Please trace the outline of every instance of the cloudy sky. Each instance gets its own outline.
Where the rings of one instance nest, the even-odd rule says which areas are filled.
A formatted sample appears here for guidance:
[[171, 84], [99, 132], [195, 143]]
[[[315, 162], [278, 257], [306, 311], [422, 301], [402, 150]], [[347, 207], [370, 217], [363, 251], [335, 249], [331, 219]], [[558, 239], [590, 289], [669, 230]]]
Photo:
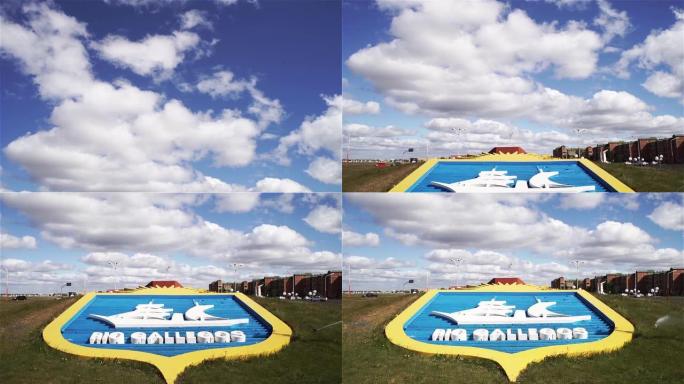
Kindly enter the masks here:
[[[244, 193], [216, 194], [65, 193], [2, 193], [0, 197], [2, 211], [0, 237], [3, 291], [8, 271], [10, 292], [56, 292], [64, 282], [72, 282], [76, 290], [81, 291], [85, 283], [90, 290], [125, 286], [134, 287], [154, 279], [175, 279], [185, 285], [206, 288], [209, 282], [218, 279], [230, 281], [301, 272], [324, 272], [330, 269], [339, 270], [341, 265], [340, 242], [341, 215], [339, 194], [267, 194]], [[108, 263], [119, 262], [116, 274]], [[235, 273], [232, 263], [244, 264]]]
[[[424, 288], [428, 272], [431, 289], [456, 284], [479, 284], [495, 277], [517, 276], [529, 283], [547, 285], [557, 276], [576, 277], [573, 260], [582, 260], [581, 271], [586, 276], [611, 272], [628, 272], [684, 266], [684, 194], [637, 194], [625, 195], [603, 194], [532, 197], [524, 195], [516, 196], [481, 195], [373, 194], [354, 193], [344, 195], [343, 252], [345, 290], [351, 276], [352, 289], [398, 290], [410, 279], [416, 279], [413, 287]], [[458, 266], [451, 259], [462, 259]]]
[[509, 1], [483, 0], [469, 1], [378, 0], [374, 2], [343, 1], [343, 26], [342, 65], [344, 104], [344, 156], [350, 147], [352, 158], [390, 158], [400, 156], [408, 147], [414, 147], [419, 156], [424, 156], [429, 144], [430, 155], [479, 153], [497, 145], [519, 145], [530, 151], [546, 154], [559, 145], [589, 145], [639, 136], [665, 137], [684, 133], [684, 7], [680, 1], [551, 0]]
[[340, 189], [341, 92], [340, 77], [340, 8], [337, 2], [315, 1], [256, 1], [240, 0], [184, 1], [113, 0], [37, 2], [10, 0], [0, 4], [0, 70], [3, 80], [0, 102], [2, 106], [1, 165], [2, 187], [13, 190], [200, 192], [249, 190], [263, 192], [335, 191]]

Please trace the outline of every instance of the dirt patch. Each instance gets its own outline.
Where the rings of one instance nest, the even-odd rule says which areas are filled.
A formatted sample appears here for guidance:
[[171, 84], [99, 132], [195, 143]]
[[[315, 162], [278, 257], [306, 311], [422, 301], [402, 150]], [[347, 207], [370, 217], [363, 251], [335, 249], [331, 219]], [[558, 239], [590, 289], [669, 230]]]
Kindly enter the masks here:
[[357, 323], [366, 324], [368, 328], [374, 327], [383, 324], [396, 314], [408, 306], [412, 302], [416, 300], [419, 296], [415, 295], [411, 295], [403, 297], [398, 300], [388, 304], [376, 307], [358, 317], [353, 323]]
[[20, 339], [24, 337], [36, 329], [42, 326], [62, 312], [69, 306], [73, 304], [74, 300], [62, 299], [63, 300], [46, 301], [41, 309], [28, 311], [25, 315], [10, 323], [5, 324], [0, 329], [0, 340], [5, 340], [5, 336], [11, 337], [13, 340]]

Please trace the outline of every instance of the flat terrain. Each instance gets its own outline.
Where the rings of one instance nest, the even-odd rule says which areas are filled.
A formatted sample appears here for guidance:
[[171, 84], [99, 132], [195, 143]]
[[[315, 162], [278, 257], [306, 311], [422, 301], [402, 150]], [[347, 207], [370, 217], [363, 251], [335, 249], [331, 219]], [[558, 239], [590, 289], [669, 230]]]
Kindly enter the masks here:
[[[684, 365], [679, 362], [684, 352], [684, 297], [648, 299], [637, 299], [618, 296], [599, 296], [602, 300], [631, 321], [636, 327], [634, 339], [619, 351], [593, 355], [584, 358], [557, 357], [549, 358], [540, 363], [531, 365], [519, 376], [518, 383], [615, 383], [619, 382], [660, 383], [679, 383], [684, 375]], [[429, 355], [417, 353], [391, 344], [384, 336], [384, 326], [397, 314], [418, 298], [418, 295], [382, 295], [378, 298], [344, 297], [343, 302], [343, 383], [354, 383], [508, 383], [506, 376], [496, 363], [488, 360], [466, 357]], [[654, 326], [657, 319], [666, 315], [670, 316], [658, 326]]]
[[[82, 358], [57, 351], [49, 347], [43, 342], [41, 333], [45, 325], [75, 301], [75, 299], [31, 298], [18, 302], [4, 300], [0, 302], [0, 383], [165, 383], [156, 368], [148, 364], [130, 361]], [[340, 301], [331, 301], [323, 303], [295, 302], [286, 302], [275, 299], [257, 299], [257, 301], [293, 328], [294, 335], [291, 343], [277, 354], [265, 357], [256, 357], [241, 361], [210, 361], [187, 369], [179, 378], [177, 383], [221, 383], [237, 381], [248, 383], [277, 383], [281, 382], [312, 383], [340, 383], [341, 329], [339, 324], [314, 333], [313, 329], [340, 320]]]
[[376, 168], [374, 163], [343, 163], [343, 192], [387, 192], [412, 172], [423, 164], [422, 162], [411, 164], [404, 164], [382, 168]]
[[638, 166], [615, 163], [608, 164], [596, 162], [597, 165], [604, 169], [637, 192], [684, 192], [684, 165], [680, 164], [665, 164], [658, 166]]

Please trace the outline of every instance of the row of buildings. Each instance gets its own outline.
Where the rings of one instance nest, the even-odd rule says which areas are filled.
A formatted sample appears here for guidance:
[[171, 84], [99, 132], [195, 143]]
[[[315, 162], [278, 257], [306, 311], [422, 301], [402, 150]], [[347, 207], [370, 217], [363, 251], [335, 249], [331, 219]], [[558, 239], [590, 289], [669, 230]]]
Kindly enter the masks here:
[[557, 147], [553, 151], [553, 156], [557, 158], [571, 158], [584, 157], [595, 161], [608, 162], [627, 162], [631, 158], [635, 158], [640, 157], [649, 162], [655, 161], [657, 156], [663, 155], [663, 163], [669, 164], [684, 163], [684, 135], [673, 135], [672, 137], [659, 139], [655, 138], [640, 138], [634, 141], [624, 142], [612, 142], [604, 144], [599, 144], [593, 147], [577, 148], [572, 148], [564, 146]]
[[637, 290], [643, 294], [649, 293], [653, 289], [658, 288], [658, 294], [665, 296], [684, 296], [684, 268], [671, 268], [670, 270], [657, 272], [651, 271], [638, 271], [628, 274], [608, 274], [591, 278], [585, 278], [577, 280], [560, 277], [551, 281], [551, 287], [558, 289], [573, 289], [576, 283], [584, 290], [595, 292], [599, 292], [601, 284], [605, 293], [623, 293], [627, 290]]
[[224, 282], [220, 279], [209, 284], [209, 290], [215, 292], [224, 292], [237, 291], [250, 295], [259, 296], [278, 297], [287, 294], [295, 293], [299, 296], [304, 297], [315, 290], [318, 295], [332, 299], [340, 299], [342, 294], [342, 271], [329, 271], [323, 274], [299, 273], [288, 276], [268, 276], [250, 281], [234, 282]]

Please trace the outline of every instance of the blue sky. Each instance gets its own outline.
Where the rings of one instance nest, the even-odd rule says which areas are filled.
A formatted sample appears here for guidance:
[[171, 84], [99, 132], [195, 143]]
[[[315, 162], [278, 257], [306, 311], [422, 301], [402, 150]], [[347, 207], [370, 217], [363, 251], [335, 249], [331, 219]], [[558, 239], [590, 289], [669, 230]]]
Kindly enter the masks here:
[[[57, 2], [48, 6], [35, 6], [25, 2], [3, 2], [2, 15], [5, 26], [0, 64], [3, 81], [2, 102], [2, 185], [11, 190], [123, 190], [178, 191], [193, 190], [322, 191], [339, 191], [338, 169], [330, 164], [339, 159], [339, 137], [341, 112], [324, 98], [332, 99], [340, 93], [340, 11], [338, 2], [300, 1], [255, 2], [241, 1], [228, 5], [210, 1], [165, 3], [160, 5], [129, 6], [118, 2], [82, 1]], [[51, 118], [54, 109], [90, 94], [95, 83], [115, 84], [123, 81], [142, 91], [154, 92], [160, 98], [155, 106], [137, 111], [124, 118], [111, 111], [107, 119], [122, 118], [130, 134], [139, 136], [126, 148], [114, 148], [83, 139], [76, 143], [71, 136], [83, 134], [75, 121]], [[259, 95], [264, 97], [270, 110], [278, 115], [249, 133], [243, 132], [249, 128], [214, 127], [215, 137], [190, 145], [191, 137], [199, 135], [195, 126], [183, 126], [184, 132], [165, 132], [173, 145], [192, 152], [189, 156], [166, 159], [149, 151], [146, 146], [155, 144], [153, 135], [141, 136], [134, 126], [135, 119], [146, 113], [160, 112], [168, 101], [179, 100], [188, 111], [218, 121], [223, 110], [230, 109], [257, 126], [262, 116], [248, 111]], [[7, 147], [17, 139], [53, 129], [53, 137], [36, 137], [24, 143], [48, 155], [51, 150], [101, 157], [102, 166], [129, 166], [133, 172], [146, 173], [152, 180], [146, 184], [127, 183], [126, 176], [119, 183], [107, 182], [106, 172], [100, 174], [85, 161], [70, 175], [57, 168], [52, 174], [64, 173], [58, 183], [35, 168], [37, 163], [47, 160], [20, 148], [8, 152]], [[83, 59], [90, 68], [69, 75], [82, 79], [92, 75], [92, 82], [82, 91], [49, 90], [51, 76]], [[331, 118], [319, 122], [316, 131], [330, 137], [325, 141], [302, 133], [300, 127], [304, 122], [327, 116]], [[233, 89], [221, 91], [214, 80], [213, 87], [199, 89], [199, 83], [222, 72], [233, 74], [223, 85]], [[167, 171], [151, 169], [160, 164], [184, 167], [189, 174], [181, 182]], [[17, 42], [23, 34], [33, 34], [36, 40], [45, 42], [29, 53]], [[126, 153], [137, 146], [147, 153], [148, 167], [132, 160]], [[113, 128], [102, 124], [87, 127], [90, 134], [105, 136]], [[62, 38], [45, 39], [40, 28], [61, 28]], [[113, 92], [109, 95], [97, 95], [103, 103], [120, 104], [122, 95]], [[84, 49], [54, 54], [52, 49], [70, 42]], [[50, 15], [69, 18], [69, 22], [58, 26], [51, 25]], [[309, 166], [319, 157], [331, 161], [308, 173]], [[62, 153], [53, 153], [49, 163], [68, 164]], [[56, 65], [31, 68], [34, 56]], [[213, 157], [228, 154], [228, 160], [217, 163]], [[146, 127], [161, 136], [163, 127]], [[221, 180], [208, 186], [205, 176]], [[91, 105], [78, 110], [85, 114], [94, 110]], [[248, 136], [246, 145], [239, 144], [241, 135]], [[135, 67], [149, 59], [148, 68]], [[194, 16], [188, 24], [183, 25], [186, 15]], [[280, 143], [288, 135], [292, 136], [287, 145]], [[154, 185], [155, 176], [163, 186]], [[245, 153], [234, 154], [252, 145]], [[256, 93], [247, 85], [251, 80]], [[78, 176], [79, 171], [93, 176]], [[79, 24], [85, 29], [76, 33]], [[194, 182], [203, 187], [188, 186]]]
[[[203, 287], [213, 280], [249, 279], [275, 274], [288, 274], [296, 272], [321, 272], [340, 269], [340, 236], [341, 216], [339, 194], [266, 194], [244, 193], [218, 194], [153, 194], [3, 193], [2, 198], [2, 267], [9, 271], [10, 290], [25, 292], [52, 292], [64, 281], [77, 281], [80, 290], [83, 279], [87, 277], [89, 289], [105, 289], [123, 285], [133, 287], [153, 279], [176, 279], [187, 286]], [[109, 261], [119, 261], [118, 278], [113, 276]], [[230, 266], [234, 263], [244, 264], [236, 273]]]
[[[636, 270], [661, 270], [684, 265], [684, 202], [681, 194], [653, 194], [578, 196], [556, 196], [540, 198], [523, 196], [503, 197], [492, 195], [463, 195], [434, 198], [426, 196], [411, 198], [391, 194], [387, 196], [357, 193], [344, 195], [344, 258], [345, 272], [351, 266], [351, 283], [358, 289], [397, 289], [409, 279], [414, 278], [420, 288], [424, 287], [426, 272], [430, 272], [432, 288], [453, 285], [457, 278], [462, 283], [477, 284], [495, 277], [517, 276], [529, 283], [545, 285], [558, 276], [576, 277], [572, 260], [581, 260], [583, 276], [611, 272], [627, 273]], [[451, 260], [461, 258], [463, 264], [457, 269]]]
[[[432, 156], [484, 152], [496, 145], [520, 145], [532, 152], [549, 153], [558, 145], [592, 145], [611, 140], [628, 140], [635, 136], [664, 137], [684, 133], [684, 76], [680, 64], [684, 57], [684, 14], [681, 10], [681, 2], [585, 0], [571, 1], [485, 1], [463, 4], [440, 2], [379, 0], [375, 2], [343, 1], [342, 71], [344, 96], [349, 100], [379, 103], [379, 112], [344, 113], [345, 143], [351, 137], [352, 157], [398, 157], [408, 147], [423, 148], [418, 152], [422, 157], [429, 142]], [[421, 32], [411, 33], [410, 25]]]

